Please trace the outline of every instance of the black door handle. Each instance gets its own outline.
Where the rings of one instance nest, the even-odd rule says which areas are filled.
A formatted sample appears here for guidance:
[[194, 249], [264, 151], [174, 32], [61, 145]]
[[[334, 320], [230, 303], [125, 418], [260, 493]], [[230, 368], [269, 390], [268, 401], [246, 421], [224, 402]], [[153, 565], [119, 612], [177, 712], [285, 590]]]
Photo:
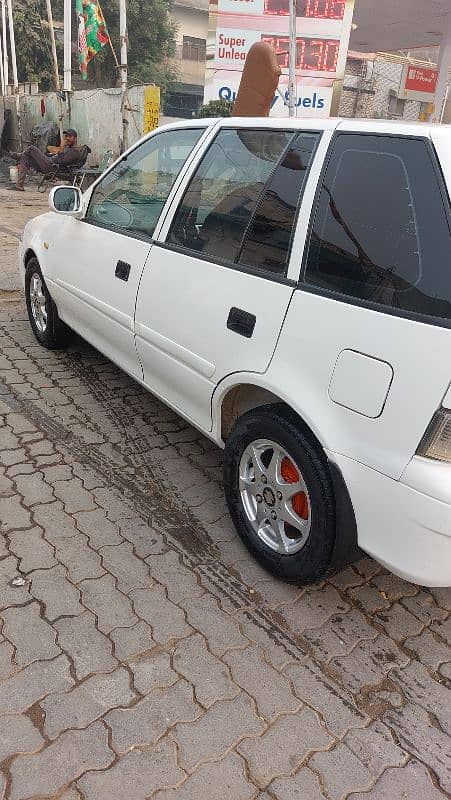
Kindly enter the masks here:
[[131, 265], [123, 261], [119, 260], [117, 263], [115, 270], [115, 277], [126, 282], [128, 280], [131, 268]]
[[229, 313], [227, 323], [227, 328], [246, 338], [251, 338], [253, 334], [256, 322], [256, 316], [239, 308], [232, 307]]

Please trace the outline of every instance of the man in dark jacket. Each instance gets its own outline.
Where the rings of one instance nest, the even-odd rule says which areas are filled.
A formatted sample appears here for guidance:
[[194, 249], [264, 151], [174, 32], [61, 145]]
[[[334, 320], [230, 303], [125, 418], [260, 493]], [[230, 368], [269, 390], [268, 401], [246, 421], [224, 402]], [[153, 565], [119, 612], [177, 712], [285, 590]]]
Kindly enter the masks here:
[[27, 173], [31, 168], [43, 174], [46, 174], [52, 171], [56, 165], [69, 166], [77, 163], [80, 159], [80, 151], [77, 145], [77, 132], [73, 129], [68, 129], [63, 132], [64, 136], [64, 141], [62, 150], [58, 154], [51, 156], [44, 155], [36, 146], [31, 146], [18, 156], [19, 161], [18, 166], [18, 179], [16, 185], [12, 188], [17, 191], [24, 191], [24, 185]]

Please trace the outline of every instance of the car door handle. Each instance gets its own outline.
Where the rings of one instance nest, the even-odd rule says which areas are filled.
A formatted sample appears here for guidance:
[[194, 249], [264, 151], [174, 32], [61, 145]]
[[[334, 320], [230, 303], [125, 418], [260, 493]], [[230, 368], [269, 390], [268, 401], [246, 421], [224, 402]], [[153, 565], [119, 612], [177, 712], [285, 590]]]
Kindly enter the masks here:
[[256, 322], [256, 316], [239, 308], [232, 307], [229, 313], [227, 323], [227, 328], [246, 338], [251, 338], [253, 334]]
[[131, 268], [131, 265], [123, 261], [119, 260], [117, 263], [115, 270], [115, 277], [126, 282], [128, 281], [129, 276]]

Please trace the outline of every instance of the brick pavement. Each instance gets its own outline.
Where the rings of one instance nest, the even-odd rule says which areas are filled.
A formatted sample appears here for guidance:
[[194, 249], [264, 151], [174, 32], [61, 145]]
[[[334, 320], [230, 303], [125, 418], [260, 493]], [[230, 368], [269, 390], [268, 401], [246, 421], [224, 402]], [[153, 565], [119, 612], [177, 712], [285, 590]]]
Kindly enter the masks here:
[[0, 304], [0, 647], [0, 799], [133, 800], [387, 800], [440, 800], [451, 793], [450, 702], [451, 592], [408, 585], [366, 558], [323, 583], [306, 589], [278, 583], [253, 561], [239, 541], [225, 512], [220, 482], [221, 452], [86, 344], [78, 340], [66, 353], [46, 352], [33, 340], [22, 303]]

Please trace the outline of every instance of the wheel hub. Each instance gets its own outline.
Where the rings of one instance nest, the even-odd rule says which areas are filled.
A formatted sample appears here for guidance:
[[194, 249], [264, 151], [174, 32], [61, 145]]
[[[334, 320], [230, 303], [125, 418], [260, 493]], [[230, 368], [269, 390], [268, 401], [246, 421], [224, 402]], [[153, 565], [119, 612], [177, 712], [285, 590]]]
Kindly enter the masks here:
[[270, 487], [266, 486], [263, 492], [263, 499], [266, 505], [270, 508], [271, 508], [275, 505], [276, 501], [276, 497], [273, 491]]
[[264, 544], [272, 550], [285, 555], [290, 555], [299, 551], [305, 544], [310, 534], [311, 524], [311, 508], [309, 494], [301, 472], [287, 451], [280, 445], [270, 440], [257, 440], [250, 443], [243, 453], [240, 463], [239, 488], [244, 511], [254, 531]]
[[30, 305], [32, 314], [36, 327], [40, 333], [45, 333], [47, 326], [47, 304], [41, 276], [37, 273], [33, 273], [31, 277], [29, 295], [30, 293]]

